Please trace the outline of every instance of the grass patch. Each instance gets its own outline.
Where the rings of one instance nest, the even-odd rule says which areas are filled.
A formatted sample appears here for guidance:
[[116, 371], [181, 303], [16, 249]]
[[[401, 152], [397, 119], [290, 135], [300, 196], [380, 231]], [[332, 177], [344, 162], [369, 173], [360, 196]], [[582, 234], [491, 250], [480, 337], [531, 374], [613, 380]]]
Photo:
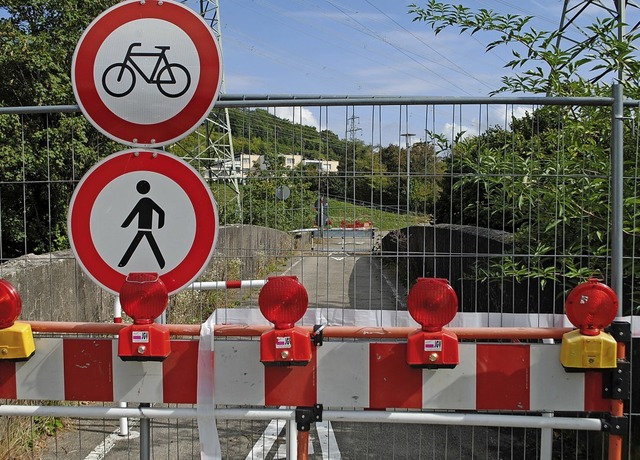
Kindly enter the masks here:
[[[47, 437], [55, 436], [59, 432], [64, 429], [68, 419], [63, 419], [58, 417], [42, 416], [35, 416], [31, 418], [25, 417], [15, 417], [11, 416], [0, 418], [0, 460], [14, 460], [24, 458], [36, 458], [34, 455], [45, 446]], [[43, 404], [48, 405], [53, 402], [24, 401], [12, 401], [12, 404]]]
[[403, 228], [408, 226], [426, 224], [431, 223], [432, 220], [430, 215], [409, 214], [388, 212], [370, 207], [357, 205], [337, 200], [330, 199], [328, 213], [334, 227], [339, 227], [342, 220], [348, 223], [353, 223], [357, 220], [362, 222], [371, 221], [374, 227], [381, 231], [386, 231]]
[[[249, 298], [259, 294], [260, 288], [226, 289], [203, 291], [192, 289], [185, 289], [171, 298], [167, 314], [167, 322], [173, 324], [198, 324], [203, 322], [212, 314], [215, 309], [224, 308], [232, 308], [244, 305]], [[243, 278], [243, 261], [238, 258], [216, 257], [214, 255], [206, 271], [199, 277], [200, 281], [238, 280]], [[262, 251], [255, 251], [252, 255], [251, 261], [252, 279], [261, 279], [280, 271], [279, 267], [285, 262], [286, 258], [276, 258]]]

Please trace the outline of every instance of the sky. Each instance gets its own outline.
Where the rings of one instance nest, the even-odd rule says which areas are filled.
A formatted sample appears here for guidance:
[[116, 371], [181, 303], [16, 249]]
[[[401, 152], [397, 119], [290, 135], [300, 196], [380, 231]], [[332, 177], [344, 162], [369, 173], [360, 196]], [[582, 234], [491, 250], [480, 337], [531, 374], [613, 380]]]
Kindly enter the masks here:
[[[451, 97], [465, 96], [484, 97], [501, 86], [501, 77], [513, 72], [503, 66], [512, 58], [510, 47], [501, 47], [487, 53], [484, 47], [498, 35], [481, 32], [474, 35], [452, 28], [435, 35], [428, 24], [416, 20], [409, 12], [409, 3], [415, 1], [418, 6], [426, 7], [426, 0], [218, 0], [223, 62], [223, 93], [250, 95], [426, 96]], [[274, 110], [278, 116], [321, 129], [330, 129], [343, 138], [349, 135], [349, 116], [357, 117], [356, 134], [372, 144], [403, 143], [408, 139], [402, 134], [417, 133], [413, 141], [425, 138], [425, 114], [408, 113], [381, 117], [379, 124], [388, 123], [386, 127], [375, 127], [374, 114], [368, 114], [357, 108], [350, 114], [338, 115], [320, 114], [319, 109], [282, 108]], [[487, 8], [499, 13], [535, 16], [530, 24], [539, 30], [552, 31], [560, 25], [564, 0], [459, 0], [452, 3], [461, 3], [472, 9]], [[482, 126], [505, 123], [505, 108], [488, 108], [489, 113], [447, 121], [433, 127], [435, 131], [444, 131], [457, 124], [451, 132], [482, 130]], [[601, 8], [589, 7], [580, 16], [583, 25], [593, 22], [595, 16], [605, 16]], [[214, 0], [180, 0], [198, 12], [202, 3], [212, 7]], [[571, 0], [569, 6], [580, 6], [585, 0]], [[525, 112], [525, 108], [515, 106], [516, 116]], [[611, 6], [613, 0], [601, 0]]]
[[[409, 0], [219, 0], [219, 17], [223, 58], [223, 93], [251, 95], [343, 95], [410, 96], [485, 96], [501, 86], [501, 77], [510, 73], [504, 66], [512, 58], [510, 49], [505, 47], [486, 52], [484, 47], [498, 36], [481, 32], [475, 35], [452, 28], [435, 35], [428, 24], [416, 20], [409, 12]], [[500, 13], [536, 16], [531, 24], [539, 30], [556, 30], [560, 23], [564, 0], [506, 0], [476, 1], [462, 0], [463, 4], [473, 9], [488, 8]], [[424, 114], [406, 114], [404, 123], [393, 113], [387, 127], [374, 128], [373, 114], [358, 113], [356, 108], [353, 114], [358, 120], [358, 136], [374, 144], [405, 143], [408, 138], [402, 134], [415, 133], [412, 142], [425, 138]], [[321, 114], [309, 109], [282, 109], [274, 109], [278, 116], [322, 129], [329, 128], [342, 137], [349, 136], [349, 123], [346, 115], [339, 120], [321, 120]], [[434, 127], [435, 131], [446, 131], [455, 123], [454, 131], [474, 132], [486, 125], [505, 123], [505, 108], [490, 109], [488, 114], [479, 115], [484, 121], [468, 117], [457, 122], [445, 121]], [[581, 19], [592, 22], [594, 14], [602, 15], [602, 10], [592, 8], [581, 14]], [[199, 10], [199, 2], [193, 0], [186, 2], [194, 9]], [[522, 115], [526, 108], [515, 107], [516, 115]], [[424, 8], [427, 4], [425, 0], [415, 2]]]
[[[485, 54], [484, 45], [496, 36], [461, 34], [456, 30], [446, 31], [436, 36], [426, 23], [412, 20], [408, 5], [412, 1], [370, 0], [219, 0], [225, 86], [227, 93], [275, 94], [382, 95], [465, 96], [485, 96], [500, 85], [500, 76], [505, 73], [504, 65], [510, 58], [507, 49]], [[562, 0], [521, 1], [463, 2], [470, 7], [479, 5], [503, 13], [537, 15], [536, 23], [545, 30], [555, 30], [560, 22]], [[426, 1], [416, 4], [426, 5]]]

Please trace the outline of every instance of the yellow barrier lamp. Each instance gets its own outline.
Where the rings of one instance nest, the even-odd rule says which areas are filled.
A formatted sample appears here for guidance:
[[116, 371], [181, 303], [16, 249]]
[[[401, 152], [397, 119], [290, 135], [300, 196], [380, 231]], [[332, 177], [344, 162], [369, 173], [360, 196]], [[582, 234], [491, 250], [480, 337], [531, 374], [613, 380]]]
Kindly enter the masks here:
[[614, 338], [608, 333], [603, 331], [616, 317], [618, 306], [618, 298], [612, 289], [592, 277], [586, 282], [575, 287], [568, 295], [565, 304], [566, 314], [569, 320], [577, 329], [563, 335], [560, 357], [561, 363], [566, 371], [573, 371], [616, 368], [617, 364], [616, 354], [617, 344]]
[[7, 360], [26, 360], [34, 354], [35, 348], [31, 326], [25, 323], [15, 322], [21, 312], [22, 306], [21, 298], [14, 286], [4, 279], [0, 279], [0, 359]]

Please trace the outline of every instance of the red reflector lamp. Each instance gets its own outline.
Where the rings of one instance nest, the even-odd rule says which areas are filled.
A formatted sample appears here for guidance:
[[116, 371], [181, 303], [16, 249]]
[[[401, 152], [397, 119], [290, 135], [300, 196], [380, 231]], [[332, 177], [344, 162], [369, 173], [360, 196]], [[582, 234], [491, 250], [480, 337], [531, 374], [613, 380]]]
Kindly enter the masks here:
[[131, 273], [127, 277], [120, 290], [120, 301], [122, 308], [133, 320], [134, 324], [124, 328], [119, 332], [118, 349], [118, 356], [125, 361], [163, 361], [170, 353], [171, 347], [168, 327], [152, 322], [162, 314], [168, 302], [168, 294], [165, 285], [156, 273]]
[[25, 323], [15, 323], [21, 312], [22, 304], [20, 296], [14, 286], [4, 279], [0, 279], [0, 359], [17, 361], [29, 359], [35, 353], [35, 346], [31, 326]]
[[455, 292], [446, 279], [436, 278], [418, 278], [417, 282], [410, 290], [407, 302], [407, 308], [413, 319], [423, 327], [413, 332], [408, 336], [407, 351], [407, 364], [413, 367], [434, 369], [441, 368], [453, 368], [459, 363], [458, 340], [457, 336], [451, 331], [443, 330], [444, 326], [452, 321], [458, 310], [458, 299]]
[[261, 312], [265, 318], [274, 324], [274, 329], [263, 333], [260, 340], [260, 360], [264, 365], [278, 366], [307, 365], [312, 357], [310, 332], [300, 327], [296, 327], [295, 323], [302, 318], [308, 307], [308, 295], [306, 290], [295, 276], [269, 277], [259, 295], [258, 301]]
[[595, 369], [605, 369], [617, 367], [617, 344], [614, 338], [603, 330], [616, 318], [618, 307], [618, 300], [614, 291], [609, 287], [593, 278], [575, 287], [568, 295], [565, 304], [565, 311], [569, 320], [577, 329], [563, 335], [560, 360], [566, 371], [577, 371]]

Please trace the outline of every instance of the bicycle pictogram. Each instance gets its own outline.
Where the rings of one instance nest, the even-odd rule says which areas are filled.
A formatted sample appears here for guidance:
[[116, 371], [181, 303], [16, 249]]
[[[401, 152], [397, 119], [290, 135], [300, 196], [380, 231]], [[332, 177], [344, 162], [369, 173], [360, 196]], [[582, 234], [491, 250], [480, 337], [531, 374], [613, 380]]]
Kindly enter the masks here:
[[[190, 87], [191, 77], [186, 67], [180, 64], [169, 61], [165, 54], [170, 46], [154, 46], [159, 52], [134, 52], [133, 49], [143, 45], [139, 43], [132, 43], [129, 47], [123, 61], [108, 66], [102, 76], [102, 86], [107, 93], [114, 97], [123, 97], [129, 94], [136, 86], [136, 73], [140, 75], [146, 83], [157, 85], [159, 91], [167, 97], [174, 98], [182, 96]], [[137, 62], [135, 58], [141, 59], [153, 57], [157, 58], [150, 75], [147, 75]]]

